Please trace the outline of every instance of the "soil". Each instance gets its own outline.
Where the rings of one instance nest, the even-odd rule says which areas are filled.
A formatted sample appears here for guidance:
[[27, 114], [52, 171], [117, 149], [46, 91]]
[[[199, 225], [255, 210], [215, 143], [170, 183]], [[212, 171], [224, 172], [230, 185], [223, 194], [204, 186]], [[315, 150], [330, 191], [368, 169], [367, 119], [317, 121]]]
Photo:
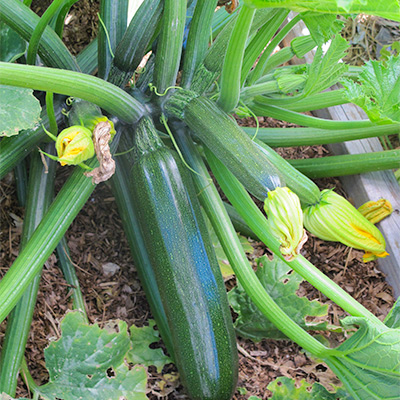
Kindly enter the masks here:
[[[123, 319], [130, 325], [142, 326], [147, 324], [151, 314], [139, 281], [122, 228], [113, 195], [106, 183], [98, 186], [66, 234], [72, 260], [76, 267], [90, 322], [96, 322], [101, 326], [110, 319]], [[236, 391], [234, 399], [243, 400], [254, 394], [265, 400], [272, 395], [266, 388], [271, 381], [280, 376], [286, 376], [309, 382], [319, 382], [328, 387], [341, 384], [326, 365], [312, 358], [291, 341], [262, 340], [258, 343], [237, 337], [240, 364], [238, 388], [245, 388]], [[341, 244], [321, 241], [311, 235], [304, 248], [303, 255], [379, 318], [384, 319], [394, 302], [391, 288], [385, 281], [385, 275], [378, 270], [376, 262], [362, 263], [362, 251], [352, 250]], [[51, 339], [60, 337], [59, 322], [72, 305], [70, 288], [57, 265], [56, 256], [52, 255], [44, 266], [37, 305], [27, 346], [26, 355], [29, 368], [37, 384], [45, 383], [48, 377], [42, 352]], [[18, 204], [13, 176], [9, 174], [1, 183], [0, 190], [1, 218], [1, 261], [0, 276], [4, 275], [18, 254], [24, 211]], [[71, 25], [65, 39], [66, 43], [79, 42], [78, 51], [88, 43], [96, 31], [97, 18], [92, 14], [98, 5], [97, 1], [79, 1], [72, 10], [70, 19]], [[159, 375], [154, 368], [149, 367], [148, 394], [149, 399], [187, 399], [178, 379], [170, 378], [178, 376], [174, 365], [167, 365]], [[307, 283], [303, 282], [297, 294], [311, 299], [317, 299], [329, 305], [329, 312], [326, 318], [332, 324], [339, 325], [339, 321], [346, 313]], [[329, 152], [324, 146], [309, 146], [277, 150], [287, 158], [321, 157]], [[345, 195], [338, 179], [323, 179], [316, 182], [322, 188], [334, 188], [341, 194]], [[250, 260], [269, 252], [262, 243], [251, 241], [255, 251]], [[332, 345], [336, 345], [345, 339], [343, 335], [335, 333], [323, 334]], [[290, 126], [268, 118], [259, 118], [260, 126]], [[106, 275], [103, 266], [111, 261], [120, 268], [112, 275]], [[17, 395], [29, 397], [25, 384], [19, 380]], [[60, 181], [64, 181], [69, 168], [58, 170]], [[6, 323], [0, 324], [0, 344], [3, 340]], [[33, 1], [33, 9], [37, 10], [45, 2]], [[254, 119], [241, 120], [248, 126], [255, 126]], [[88, 28], [84, 31], [74, 25], [73, 21]], [[233, 287], [234, 279], [227, 282], [227, 287]]]

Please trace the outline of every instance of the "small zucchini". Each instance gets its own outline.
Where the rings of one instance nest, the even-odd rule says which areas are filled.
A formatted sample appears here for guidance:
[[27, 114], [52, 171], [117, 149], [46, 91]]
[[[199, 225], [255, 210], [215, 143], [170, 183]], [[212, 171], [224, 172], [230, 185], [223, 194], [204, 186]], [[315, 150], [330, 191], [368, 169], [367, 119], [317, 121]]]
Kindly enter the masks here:
[[152, 120], [144, 117], [139, 123], [135, 131], [133, 156], [134, 160], [129, 183], [147, 253], [152, 266], [171, 335], [174, 357], [183, 384], [191, 399], [208, 400], [229, 400], [235, 389], [238, 371], [238, 363], [235, 336], [224, 284], [194, 190], [189, 171], [183, 167], [177, 154], [163, 145], [156, 132]]

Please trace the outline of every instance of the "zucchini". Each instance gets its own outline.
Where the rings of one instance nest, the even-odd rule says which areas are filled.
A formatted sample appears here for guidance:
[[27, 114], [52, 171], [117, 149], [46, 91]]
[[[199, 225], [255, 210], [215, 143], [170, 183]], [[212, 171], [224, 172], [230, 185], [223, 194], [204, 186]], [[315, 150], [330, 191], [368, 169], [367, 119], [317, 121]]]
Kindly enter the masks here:
[[266, 145], [250, 138], [237, 124], [231, 116], [219, 108], [213, 101], [189, 91], [180, 90], [173, 95], [165, 106], [168, 114], [184, 121], [194, 134], [235, 176], [252, 195], [263, 201], [267, 197], [268, 192], [280, 186], [289, 186], [300, 198], [306, 204], [313, 204], [319, 200], [319, 189], [312, 181], [300, 173], [293, 179], [293, 173], [297, 171], [286, 161]]
[[143, 118], [139, 123], [135, 131], [133, 156], [134, 160], [129, 182], [133, 201], [137, 210], [140, 228], [155, 277], [171, 334], [174, 357], [183, 384], [192, 399], [211, 400], [229, 400], [233, 394], [236, 385], [238, 364], [235, 337], [224, 284], [222, 278], [194, 190], [189, 171], [183, 167], [177, 154], [163, 145], [156, 132], [151, 119]]

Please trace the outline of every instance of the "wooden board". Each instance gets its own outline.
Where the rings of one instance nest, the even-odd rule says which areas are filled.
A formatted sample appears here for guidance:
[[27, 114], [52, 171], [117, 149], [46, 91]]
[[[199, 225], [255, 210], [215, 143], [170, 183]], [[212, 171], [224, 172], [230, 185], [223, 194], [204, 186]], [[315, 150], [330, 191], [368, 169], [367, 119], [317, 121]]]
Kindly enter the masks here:
[[[400, 296], [400, 187], [392, 171], [387, 170], [356, 175], [351, 175], [340, 178], [348, 195], [357, 207], [369, 200], [376, 200], [384, 198], [390, 201], [394, 210], [391, 216], [386, 218], [377, 225], [386, 239], [387, 251], [391, 256], [378, 260], [380, 269], [386, 274], [387, 281], [393, 288], [395, 297]], [[328, 146], [333, 153], [338, 154], [356, 154], [383, 150], [378, 138], [365, 139], [334, 144]], [[318, 117], [336, 120], [356, 120], [367, 119], [363, 110], [352, 104], [339, 105], [325, 109], [313, 111], [313, 114]], [[292, 31], [288, 41], [297, 36], [306, 34], [306, 28], [304, 24], [300, 22]], [[306, 62], [312, 62], [313, 53], [311, 52], [304, 57]], [[296, 62], [305, 62], [299, 60]]]

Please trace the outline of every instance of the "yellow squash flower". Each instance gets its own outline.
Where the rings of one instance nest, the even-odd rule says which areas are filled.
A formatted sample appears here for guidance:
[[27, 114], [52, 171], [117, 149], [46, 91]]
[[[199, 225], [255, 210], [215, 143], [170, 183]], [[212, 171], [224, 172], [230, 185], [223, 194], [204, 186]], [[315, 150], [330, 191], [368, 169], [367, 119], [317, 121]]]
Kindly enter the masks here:
[[377, 201], [369, 201], [364, 204], [358, 208], [359, 212], [372, 223], [375, 224], [379, 222], [383, 219], [388, 216], [393, 212], [393, 208], [391, 204], [387, 199], [381, 199]]
[[379, 257], [385, 257], [389, 254], [385, 251], [385, 241], [380, 231], [358, 211], [345, 199], [331, 190], [322, 190], [320, 202], [308, 207], [304, 210], [304, 222], [306, 229], [316, 236], [323, 240], [340, 242], [348, 246], [366, 251], [363, 257], [364, 262], [373, 260]]
[[58, 160], [62, 166], [67, 165], [77, 165], [93, 157], [95, 153], [94, 146], [92, 139], [92, 132], [88, 129], [82, 126], [72, 126], [65, 129], [57, 136], [56, 145]]
[[265, 200], [264, 207], [268, 217], [268, 222], [271, 232], [279, 241], [281, 245], [280, 248], [281, 253], [287, 261], [291, 261], [299, 254], [300, 250], [308, 238], [303, 227], [303, 215], [298, 196], [286, 187], [278, 187], [275, 190], [268, 192], [268, 196]]

